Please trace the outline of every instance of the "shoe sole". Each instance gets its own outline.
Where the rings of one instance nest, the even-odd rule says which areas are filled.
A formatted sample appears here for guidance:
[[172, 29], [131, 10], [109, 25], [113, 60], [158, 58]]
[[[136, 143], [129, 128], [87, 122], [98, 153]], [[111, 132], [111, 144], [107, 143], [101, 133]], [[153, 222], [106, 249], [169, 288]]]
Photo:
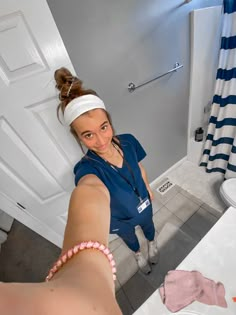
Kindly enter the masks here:
[[145, 274], [150, 274], [151, 272], [151, 267], [148, 265], [145, 266], [139, 269]]
[[159, 261], [160, 255], [159, 251], [154, 257], [149, 258], [149, 262], [154, 265], [158, 263]]

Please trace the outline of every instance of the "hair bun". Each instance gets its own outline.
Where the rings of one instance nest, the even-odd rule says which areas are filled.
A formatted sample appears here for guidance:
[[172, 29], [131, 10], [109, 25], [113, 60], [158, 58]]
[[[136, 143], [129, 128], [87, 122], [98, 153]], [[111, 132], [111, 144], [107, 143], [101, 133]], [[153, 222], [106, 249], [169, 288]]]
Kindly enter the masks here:
[[56, 88], [60, 91], [59, 95], [60, 103], [58, 106], [57, 111], [58, 118], [59, 116], [59, 109], [61, 109], [63, 113], [67, 104], [75, 98], [80, 96], [89, 94], [96, 95], [98, 94], [95, 91], [91, 89], [87, 89], [83, 87], [83, 81], [82, 81], [77, 77], [72, 75], [72, 74], [67, 68], [63, 67], [60, 67], [62, 68], [57, 69], [54, 74], [54, 78], [56, 82]]
[[55, 71], [54, 77], [56, 82], [56, 88], [59, 90], [61, 90], [63, 85], [69, 84], [70, 85], [75, 79], [75, 78], [67, 68], [62, 67], [62, 68], [59, 69]]

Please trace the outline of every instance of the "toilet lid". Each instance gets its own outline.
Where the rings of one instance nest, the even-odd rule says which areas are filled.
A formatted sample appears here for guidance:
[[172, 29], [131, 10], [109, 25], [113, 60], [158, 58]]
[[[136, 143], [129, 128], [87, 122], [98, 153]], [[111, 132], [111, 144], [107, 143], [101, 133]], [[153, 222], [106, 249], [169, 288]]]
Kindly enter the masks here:
[[234, 206], [236, 206], [236, 178], [230, 178], [232, 179], [225, 180], [222, 185], [222, 187], [223, 193], [226, 199]]

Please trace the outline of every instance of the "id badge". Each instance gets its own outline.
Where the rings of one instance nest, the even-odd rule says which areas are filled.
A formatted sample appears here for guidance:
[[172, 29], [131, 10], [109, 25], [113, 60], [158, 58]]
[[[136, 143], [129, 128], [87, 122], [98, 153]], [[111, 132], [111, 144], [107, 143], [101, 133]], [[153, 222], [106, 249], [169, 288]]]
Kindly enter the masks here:
[[148, 197], [147, 197], [139, 203], [137, 207], [138, 212], [140, 213], [146, 209], [150, 204], [150, 201]]

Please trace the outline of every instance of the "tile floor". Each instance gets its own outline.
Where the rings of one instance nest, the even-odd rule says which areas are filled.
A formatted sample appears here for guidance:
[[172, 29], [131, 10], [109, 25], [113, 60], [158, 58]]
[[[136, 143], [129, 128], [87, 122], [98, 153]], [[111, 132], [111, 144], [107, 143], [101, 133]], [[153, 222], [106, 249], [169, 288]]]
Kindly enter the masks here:
[[[218, 194], [219, 186], [223, 179], [222, 176], [207, 174], [200, 168], [185, 160], [178, 168], [165, 175], [175, 184], [166, 194], [162, 195], [154, 189], [165, 179], [160, 180], [152, 186], [156, 197], [153, 203], [155, 228], [157, 233], [160, 252], [160, 260], [158, 265], [152, 267], [152, 274], [146, 275], [139, 272], [133, 254], [126, 246], [120, 238], [115, 239], [109, 244], [114, 255], [117, 266], [116, 297], [124, 315], [132, 314], [161, 284], [168, 270], [173, 269], [184, 259], [193, 248], [215, 223], [223, 213], [226, 208], [220, 199]], [[33, 282], [42, 281], [52, 263], [59, 255], [61, 250], [15, 220], [7, 240], [2, 246], [2, 250], [0, 254], [0, 281], [20, 281]], [[137, 234], [140, 241], [142, 251], [147, 255], [147, 244], [140, 228], [137, 228]]]

